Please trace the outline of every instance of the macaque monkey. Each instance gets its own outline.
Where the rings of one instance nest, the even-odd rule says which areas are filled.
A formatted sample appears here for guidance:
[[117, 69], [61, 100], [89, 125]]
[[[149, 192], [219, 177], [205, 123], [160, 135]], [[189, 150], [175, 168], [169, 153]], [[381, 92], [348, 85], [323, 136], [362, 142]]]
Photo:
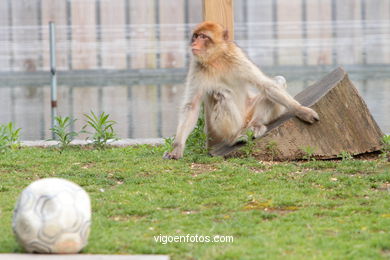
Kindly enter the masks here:
[[183, 105], [180, 111], [179, 122], [172, 151], [165, 154], [163, 158], [172, 159], [182, 158], [186, 140], [196, 124], [199, 114], [201, 104], [204, 103], [204, 107], [207, 139], [207, 145], [209, 149], [220, 149], [224, 147], [232, 147], [244, 136], [247, 129], [253, 130], [255, 138], [261, 137], [267, 130], [267, 124], [273, 121], [287, 111], [293, 114], [305, 122], [312, 123], [319, 119], [318, 114], [313, 110], [300, 104], [286, 92], [285, 88], [287, 87], [285, 79], [281, 76], [272, 79], [268, 77], [254, 64], [248, 58], [236, 44], [228, 39], [228, 31], [224, 29], [222, 25], [212, 22], [203, 22], [194, 29], [191, 42], [192, 56], [186, 81], [186, 86]]

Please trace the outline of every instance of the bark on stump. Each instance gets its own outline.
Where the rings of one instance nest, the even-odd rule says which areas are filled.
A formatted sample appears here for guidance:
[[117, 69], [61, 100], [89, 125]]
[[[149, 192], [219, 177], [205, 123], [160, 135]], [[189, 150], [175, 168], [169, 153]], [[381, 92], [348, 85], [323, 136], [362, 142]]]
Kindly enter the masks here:
[[383, 134], [375, 121], [369, 111], [366, 104], [348, 77], [347, 73], [341, 68], [337, 68], [319, 81], [301, 92], [295, 97], [302, 105], [310, 107], [319, 114], [320, 120], [312, 125], [308, 124], [289, 114], [284, 115], [273, 123], [268, 126], [269, 130], [262, 138], [255, 140], [256, 144], [253, 155], [256, 158], [260, 160], [294, 160], [301, 159], [306, 155], [303, 150], [311, 148], [314, 152], [312, 157], [320, 159], [328, 159], [340, 157], [341, 152], [347, 152], [352, 155], [363, 154], [380, 150], [382, 145], [381, 140]]

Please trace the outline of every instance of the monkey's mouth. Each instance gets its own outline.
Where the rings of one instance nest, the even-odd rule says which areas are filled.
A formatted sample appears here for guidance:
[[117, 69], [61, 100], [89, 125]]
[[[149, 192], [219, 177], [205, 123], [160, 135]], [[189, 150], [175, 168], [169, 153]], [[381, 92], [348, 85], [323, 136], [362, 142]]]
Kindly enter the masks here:
[[198, 55], [202, 52], [201, 51], [200, 49], [192, 48], [192, 51], [193, 55]]

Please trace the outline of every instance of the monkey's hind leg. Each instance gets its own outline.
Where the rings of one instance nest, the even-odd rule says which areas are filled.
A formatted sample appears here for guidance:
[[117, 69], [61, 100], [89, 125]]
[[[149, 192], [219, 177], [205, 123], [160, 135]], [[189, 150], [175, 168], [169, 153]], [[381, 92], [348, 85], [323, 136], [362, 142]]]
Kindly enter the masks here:
[[209, 101], [205, 103], [206, 126], [208, 139], [207, 140], [207, 147], [211, 155], [215, 156], [224, 155], [230, 151], [231, 147], [235, 144], [242, 133], [244, 122], [244, 116], [240, 109], [228, 93], [215, 92], [213, 96], [209, 96]]
[[[256, 99], [256, 103], [254, 106], [254, 116], [252, 122], [250, 122], [249, 127], [254, 133], [254, 138], [256, 139], [261, 137], [268, 131], [267, 125], [282, 115], [287, 110], [284, 106], [275, 103], [270, 100], [263, 97], [264, 96], [260, 96]], [[286, 79], [282, 76], [277, 76], [273, 78], [280, 88], [287, 89]]]
[[[220, 103], [218, 108], [224, 111], [224, 118], [231, 122], [222, 127], [218, 127], [221, 129], [228, 130], [230, 134], [224, 133], [225, 139], [217, 138], [218, 142], [214, 142], [210, 148], [210, 154], [214, 156], [224, 156], [244, 145], [248, 142], [247, 135], [244, 134], [246, 129], [254, 130], [254, 138], [261, 138], [267, 131], [267, 124], [271, 122], [283, 114], [286, 110], [284, 106], [277, 104], [266, 98], [261, 94], [249, 100], [249, 107], [247, 107], [244, 118], [241, 117], [238, 109], [230, 103], [228, 107], [225, 102]], [[280, 88], [287, 89], [286, 79], [282, 76], [276, 76], [274, 80]], [[214, 126], [217, 125], [215, 122], [218, 120], [214, 120]], [[223, 120], [218, 122], [221, 123], [225, 121]], [[225, 138], [229, 136], [228, 140]], [[232, 122], [237, 122], [232, 124]]]

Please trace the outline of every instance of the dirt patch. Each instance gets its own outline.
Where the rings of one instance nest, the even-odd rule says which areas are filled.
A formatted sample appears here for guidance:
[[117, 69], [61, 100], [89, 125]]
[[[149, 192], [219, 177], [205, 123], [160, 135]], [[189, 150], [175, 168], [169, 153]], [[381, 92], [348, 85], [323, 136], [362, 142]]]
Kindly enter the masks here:
[[382, 191], [389, 191], [390, 193], [390, 183], [384, 183], [382, 184], [378, 187], [375, 189]]
[[382, 249], [381, 252], [382, 256], [387, 257], [389, 257], [390, 255], [390, 249]]
[[192, 210], [184, 210], [186, 211], [182, 211], [181, 214], [186, 215], [190, 215], [198, 213], [198, 211]]
[[210, 172], [216, 171], [217, 168], [213, 165], [206, 164], [192, 163], [190, 167], [192, 171], [192, 176], [196, 177], [199, 174]]
[[266, 212], [275, 213], [282, 215], [298, 210], [300, 208], [297, 206], [290, 205], [288, 206], [276, 206], [272, 205], [272, 203], [268, 201], [266, 202], [259, 202], [254, 200], [249, 202], [242, 208], [245, 210], [261, 210]]
[[145, 216], [131, 215], [117, 215], [113, 216], [110, 216], [109, 218], [114, 221], [121, 222], [126, 222], [131, 221], [136, 222], [141, 220], [145, 218]]
[[81, 166], [82, 169], [86, 169], [93, 168], [95, 165], [95, 163], [86, 163]]

